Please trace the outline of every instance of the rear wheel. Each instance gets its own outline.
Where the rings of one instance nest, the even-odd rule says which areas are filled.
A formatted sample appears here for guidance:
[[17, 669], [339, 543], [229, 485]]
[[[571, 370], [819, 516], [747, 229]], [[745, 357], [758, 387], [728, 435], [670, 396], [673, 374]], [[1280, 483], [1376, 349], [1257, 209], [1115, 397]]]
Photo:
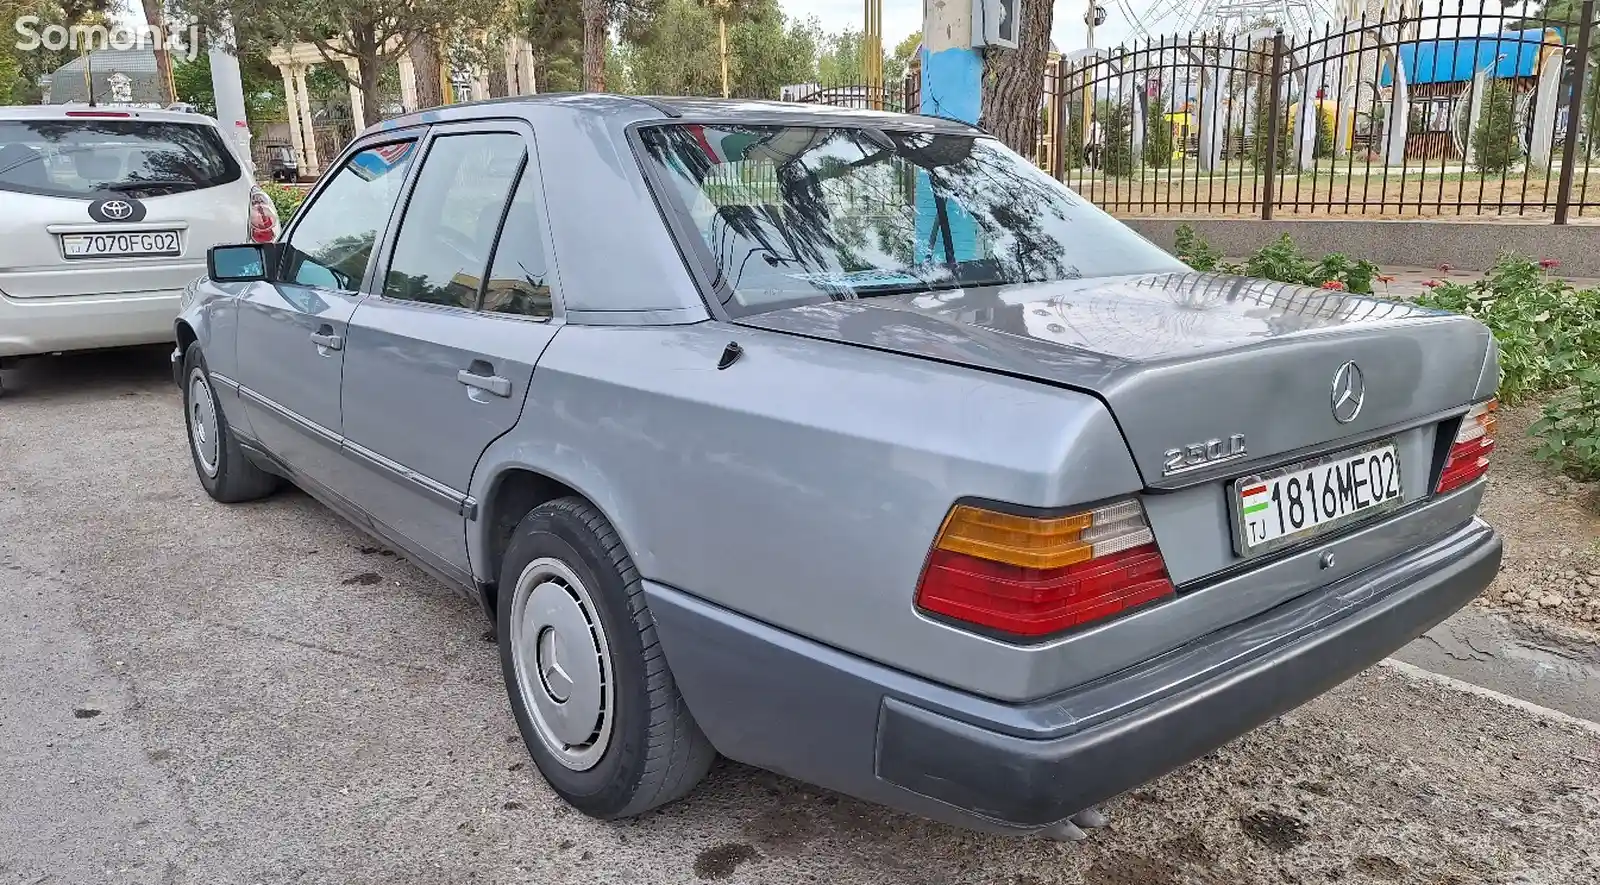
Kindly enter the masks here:
[[569, 803], [592, 818], [613, 819], [636, 815], [684, 796], [701, 780], [716, 754], [694, 721], [670, 674], [644, 596], [641, 580], [614, 529], [599, 511], [582, 498], [568, 497], [536, 507], [518, 525], [502, 565], [497, 614], [502, 667], [512, 709], [527, 748], [547, 781]]
[[280, 486], [282, 479], [262, 470], [249, 460], [233, 437], [206, 367], [200, 345], [195, 341], [186, 349], [184, 363], [184, 403], [190, 450], [197, 475], [203, 487], [213, 499], [223, 503], [235, 503], [258, 499], [269, 495]]

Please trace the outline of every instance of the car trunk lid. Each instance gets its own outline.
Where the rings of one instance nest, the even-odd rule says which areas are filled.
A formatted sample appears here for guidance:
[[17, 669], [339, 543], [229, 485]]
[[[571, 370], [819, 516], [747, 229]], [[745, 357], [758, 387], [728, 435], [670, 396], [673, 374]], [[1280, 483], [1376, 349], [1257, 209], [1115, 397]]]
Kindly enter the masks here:
[[[978, 367], [1086, 391], [1104, 400], [1120, 427], [1147, 488], [1175, 489], [1234, 474], [1302, 452], [1310, 454], [1429, 418], [1469, 402], [1484, 370], [1489, 332], [1477, 322], [1396, 302], [1231, 276], [1193, 273], [1167, 273], [878, 297], [791, 307], [745, 317], [740, 322], [775, 330]], [[1334, 415], [1334, 379], [1346, 362], [1356, 365], [1364, 395], [1355, 415]], [[1176, 472], [1167, 462], [1192, 445], [1211, 457], [1187, 458]]]

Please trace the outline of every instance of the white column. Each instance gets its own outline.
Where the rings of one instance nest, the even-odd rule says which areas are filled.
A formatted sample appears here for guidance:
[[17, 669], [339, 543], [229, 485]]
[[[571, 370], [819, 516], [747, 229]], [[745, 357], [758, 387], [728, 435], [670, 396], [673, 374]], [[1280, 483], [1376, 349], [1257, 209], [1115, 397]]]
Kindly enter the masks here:
[[1482, 112], [1484, 90], [1489, 86], [1488, 73], [1491, 68], [1487, 67], [1475, 73], [1470, 86], [1471, 94], [1463, 155], [1465, 164], [1470, 168], [1476, 161], [1475, 136]]
[[1198, 133], [1198, 162], [1200, 170], [1209, 172], [1215, 170], [1220, 160], [1223, 135], [1221, 96], [1226, 93], [1222, 85], [1227, 75], [1220, 66], [1207, 63], [1201, 70], [1201, 82]]
[[1296, 118], [1297, 131], [1296, 137], [1298, 169], [1304, 170], [1313, 166], [1315, 154], [1317, 128], [1321, 110], [1317, 95], [1323, 76], [1323, 61], [1319, 59], [1307, 65], [1302, 85], [1300, 106]]
[[1404, 164], [1409, 122], [1409, 97], [1404, 65], [1392, 44], [1389, 48], [1389, 64], [1393, 72], [1392, 97], [1385, 120], [1384, 164], [1391, 166]]
[[535, 74], [535, 64], [531, 42], [524, 38], [518, 37], [515, 41], [515, 57], [517, 66], [520, 72], [519, 81], [521, 92], [518, 94], [532, 95], [537, 94], [538, 90]]
[[1334, 157], [1342, 158], [1348, 155], [1347, 141], [1350, 141], [1354, 112], [1357, 106], [1358, 86], [1354, 84], [1344, 87], [1337, 100], [1334, 142]]
[[320, 174], [320, 164], [317, 152], [315, 130], [312, 118], [309, 94], [305, 78], [307, 68], [303, 65], [296, 65], [293, 72], [296, 90], [299, 97], [299, 103], [303, 136], [306, 153], [307, 175], [314, 177]]
[[300, 104], [291, 67], [287, 65], [279, 65], [279, 70], [283, 78], [289, 129], [294, 154], [300, 169], [308, 171], [308, 159], [305, 147], [305, 141], [300, 114]]
[[357, 84], [360, 77], [359, 63], [353, 58], [346, 58], [342, 62], [348, 77], [352, 82], [348, 84], [353, 126], [355, 131], [358, 135], [366, 126], [364, 108], [364, 101], [361, 89]]
[[1552, 53], [1541, 63], [1534, 98], [1534, 117], [1529, 145], [1529, 168], [1540, 170], [1547, 168], [1552, 159], [1554, 143], [1553, 139], [1562, 66], [1562, 57], [1560, 53]]
[[404, 111], [411, 112], [419, 110], [418, 106], [416, 83], [416, 73], [408, 53], [403, 53], [398, 56], [398, 65], [402, 103]]

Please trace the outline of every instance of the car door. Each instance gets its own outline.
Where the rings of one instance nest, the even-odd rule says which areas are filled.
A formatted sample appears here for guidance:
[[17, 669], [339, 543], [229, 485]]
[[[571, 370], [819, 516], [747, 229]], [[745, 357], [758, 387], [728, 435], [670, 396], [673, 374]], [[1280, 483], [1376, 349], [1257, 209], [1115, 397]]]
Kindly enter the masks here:
[[346, 453], [357, 467], [358, 504], [431, 564], [470, 583], [465, 526], [477, 507], [466, 494], [477, 460], [490, 443], [517, 424], [534, 366], [556, 329], [546, 257], [550, 252], [542, 211], [538, 165], [531, 131], [511, 122], [435, 128], [398, 224], [382, 258], [385, 270], [372, 295], [355, 310], [350, 322], [342, 394]]
[[352, 154], [325, 182], [298, 213], [285, 238], [275, 282], [252, 283], [239, 300], [236, 370], [251, 434], [272, 454], [302, 477], [340, 492], [342, 426], [340, 394], [348, 320], [360, 299], [376, 245], [385, 234], [417, 146], [415, 137], [371, 145]]

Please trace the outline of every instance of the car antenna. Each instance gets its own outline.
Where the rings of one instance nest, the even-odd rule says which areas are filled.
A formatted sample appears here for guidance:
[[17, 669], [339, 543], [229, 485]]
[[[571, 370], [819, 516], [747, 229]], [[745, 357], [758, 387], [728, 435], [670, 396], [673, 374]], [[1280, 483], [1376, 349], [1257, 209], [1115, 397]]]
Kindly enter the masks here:
[[742, 347], [736, 342], [729, 342], [725, 348], [718, 362], [717, 368], [720, 370], [725, 370], [735, 363], [743, 353]]

